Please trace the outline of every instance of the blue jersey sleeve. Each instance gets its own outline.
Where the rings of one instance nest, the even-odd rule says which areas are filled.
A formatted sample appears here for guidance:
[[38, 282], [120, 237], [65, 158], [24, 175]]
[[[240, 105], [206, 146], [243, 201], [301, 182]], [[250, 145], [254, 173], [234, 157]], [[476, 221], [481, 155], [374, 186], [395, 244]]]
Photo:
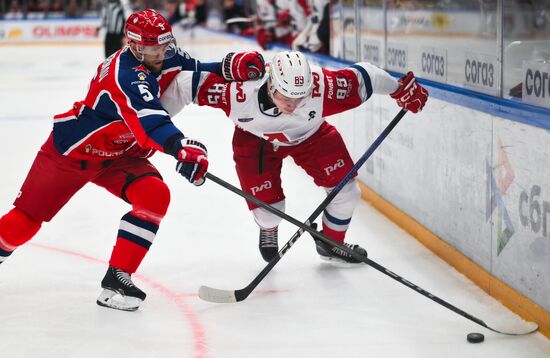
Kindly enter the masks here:
[[222, 76], [221, 66], [221, 62], [207, 63], [202, 63], [198, 62], [198, 71], [201, 72], [209, 72], [217, 74], [217, 75]]
[[172, 63], [176, 61], [183, 71], [207, 72], [211, 72], [222, 76], [221, 67], [221, 62], [202, 63], [193, 58], [185, 51], [180, 48], [178, 48], [176, 55], [171, 59], [166, 60]]
[[138, 71], [132, 70], [119, 74], [119, 83], [125, 98], [125, 103], [119, 103], [122, 116], [125, 122], [131, 130], [140, 146], [144, 148], [151, 148], [172, 154], [172, 144], [175, 138], [183, 138], [183, 134], [173, 123], [169, 115], [163, 107], [159, 99], [159, 85], [154, 77], [144, 71]]

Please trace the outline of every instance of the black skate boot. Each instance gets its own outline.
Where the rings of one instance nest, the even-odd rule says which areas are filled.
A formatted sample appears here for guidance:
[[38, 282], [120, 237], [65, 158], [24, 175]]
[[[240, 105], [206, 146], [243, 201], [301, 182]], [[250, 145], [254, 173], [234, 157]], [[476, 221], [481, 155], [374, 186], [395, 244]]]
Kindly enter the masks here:
[[259, 243], [259, 249], [262, 256], [265, 261], [268, 262], [275, 257], [278, 252], [278, 226], [270, 229], [266, 229], [260, 228]]
[[[318, 239], [315, 239], [316, 249], [318, 253], [323, 260], [355, 264], [362, 264], [362, 261], [358, 260], [346, 252], [334, 246], [331, 246]], [[359, 245], [346, 243], [344, 241], [343, 245], [352, 250], [356, 253], [366, 258], [368, 257], [367, 251]]]
[[[359, 264], [364, 263], [356, 259], [352, 256], [346, 252], [334, 246], [329, 245], [320, 240], [315, 237], [313, 237], [316, 245], [316, 249], [322, 260], [344, 263]], [[363, 256], [367, 259], [368, 255], [366, 250], [360, 246], [356, 244], [349, 244], [344, 242], [343, 245], [344, 245], [358, 254]], [[317, 223], [312, 223], [311, 226], [313, 229], [317, 230]], [[324, 231], [319, 231], [322, 233]]]
[[[323, 260], [346, 263], [353, 264], [361, 264], [365, 262], [360, 261], [346, 252], [334, 246], [329, 245], [312, 235], [313, 239], [315, 242], [315, 247], [319, 255]], [[359, 254], [360, 255], [366, 258], [368, 257], [367, 250], [356, 244], [349, 244], [345, 241], [343, 245]], [[310, 228], [317, 230], [317, 223], [312, 223]], [[320, 233], [324, 233], [321, 229]]]
[[[0, 264], [2, 264], [12, 253], [13, 252], [2, 250], [4, 249], [0, 248]], [[0, 239], [1, 241], [1, 237]]]
[[97, 304], [101, 306], [127, 311], [134, 311], [138, 309], [141, 302], [146, 298], [146, 294], [136, 286], [134, 284], [131, 279], [131, 275], [124, 271], [111, 266], [110, 265], [101, 283], [102, 288], [104, 289], [97, 300]]

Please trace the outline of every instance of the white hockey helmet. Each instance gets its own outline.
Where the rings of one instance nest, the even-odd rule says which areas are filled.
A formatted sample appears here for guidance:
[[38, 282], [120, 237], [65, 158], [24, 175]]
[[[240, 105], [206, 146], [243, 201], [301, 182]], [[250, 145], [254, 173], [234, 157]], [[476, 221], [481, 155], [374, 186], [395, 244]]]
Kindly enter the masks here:
[[277, 91], [284, 96], [291, 98], [302, 98], [307, 96], [311, 93], [313, 85], [312, 74], [307, 58], [301, 53], [297, 51], [284, 51], [276, 54], [272, 59], [269, 72], [270, 85], [269, 89], [272, 95]]

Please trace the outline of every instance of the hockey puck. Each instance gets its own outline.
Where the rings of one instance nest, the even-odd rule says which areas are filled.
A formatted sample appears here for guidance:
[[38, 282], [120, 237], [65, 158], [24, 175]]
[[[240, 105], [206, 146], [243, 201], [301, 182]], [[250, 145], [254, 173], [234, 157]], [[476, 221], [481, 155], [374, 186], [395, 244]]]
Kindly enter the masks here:
[[467, 336], [467, 341], [470, 343], [480, 343], [484, 341], [484, 335], [480, 333], [469, 333]]

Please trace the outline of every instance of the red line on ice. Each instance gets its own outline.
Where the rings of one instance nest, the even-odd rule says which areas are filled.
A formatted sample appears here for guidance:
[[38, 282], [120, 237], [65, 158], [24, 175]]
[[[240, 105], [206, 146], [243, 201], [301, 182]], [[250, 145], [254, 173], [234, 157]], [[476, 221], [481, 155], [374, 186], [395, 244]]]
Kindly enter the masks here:
[[[190, 295], [179, 294], [151, 278], [141, 274], [136, 274], [132, 275], [138, 278], [160, 293], [174, 304], [183, 315], [185, 320], [189, 322], [192, 331], [194, 344], [194, 352], [193, 357], [198, 358], [206, 358], [206, 342], [204, 329], [195, 313], [185, 301], [185, 297]], [[34, 243], [30, 243], [31, 246], [50, 251], [75, 257], [80, 258], [92, 263], [104, 265], [108, 265], [108, 262], [83, 254], [65, 249]]]

